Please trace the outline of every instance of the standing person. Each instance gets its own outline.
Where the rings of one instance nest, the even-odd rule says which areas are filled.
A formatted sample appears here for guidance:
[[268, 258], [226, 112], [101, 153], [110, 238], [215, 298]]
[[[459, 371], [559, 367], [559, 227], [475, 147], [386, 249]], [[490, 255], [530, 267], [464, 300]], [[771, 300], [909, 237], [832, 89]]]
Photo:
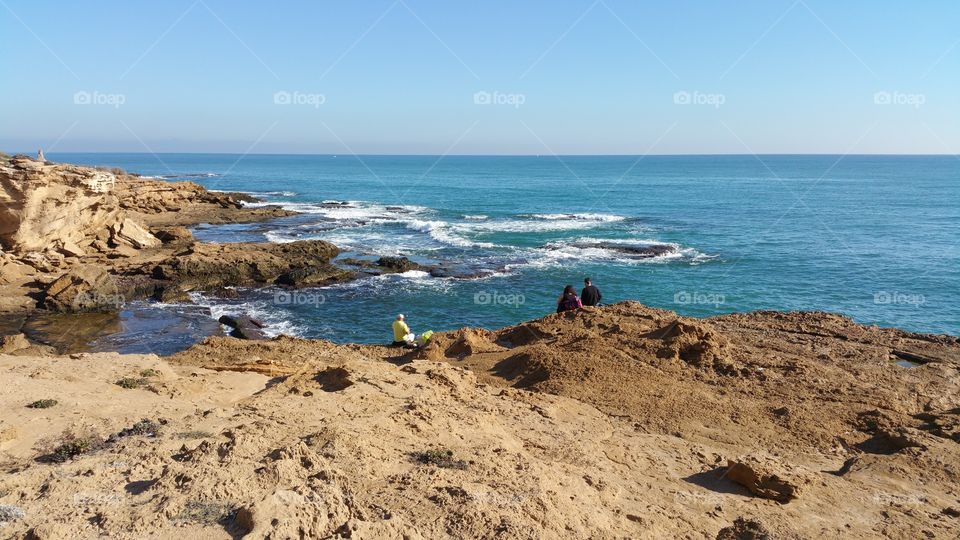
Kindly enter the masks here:
[[402, 314], [398, 314], [395, 321], [393, 322], [392, 327], [394, 337], [393, 346], [415, 347], [415, 335], [411, 332], [409, 327], [405, 321], [405, 316]]
[[582, 307], [581, 301], [572, 285], [567, 285], [564, 290], [562, 295], [557, 299], [557, 313], [562, 313], [560, 312], [575, 310]]
[[584, 280], [584, 287], [581, 293], [581, 301], [584, 306], [596, 306], [600, 305], [602, 295], [599, 289], [593, 285], [590, 277], [586, 277]]

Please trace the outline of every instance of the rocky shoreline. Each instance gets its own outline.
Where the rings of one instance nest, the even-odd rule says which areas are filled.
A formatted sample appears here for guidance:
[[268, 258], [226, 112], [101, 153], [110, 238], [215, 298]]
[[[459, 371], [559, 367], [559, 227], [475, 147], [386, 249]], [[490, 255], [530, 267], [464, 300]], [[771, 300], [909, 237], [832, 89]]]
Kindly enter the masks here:
[[[22, 348], [0, 358], [5, 383], [0, 392], [0, 492], [0, 533], [11, 538], [116, 537], [291, 538], [703, 538], [707, 539], [894, 538], [955, 538], [960, 510], [960, 339], [863, 326], [833, 314], [758, 312], [697, 320], [631, 302], [546, 317], [499, 330], [467, 329], [435, 334], [428, 347], [417, 351], [281, 337], [259, 342], [216, 336], [171, 357], [104, 353], [57, 356]], [[896, 364], [906, 357], [918, 362], [912, 369]]]
[[[18, 332], [30, 319], [57, 314], [117, 313], [126, 302], [143, 299], [165, 302], [189, 302], [189, 293], [196, 290], [215, 295], [233, 295], [232, 287], [314, 287], [353, 280], [363, 276], [419, 270], [443, 277], [475, 277], [440, 266], [423, 266], [400, 256], [334, 261], [341, 251], [333, 244], [315, 239], [280, 244], [259, 242], [217, 244], [197, 241], [187, 227], [203, 224], [254, 223], [297, 214], [276, 206], [245, 206], [258, 200], [243, 193], [212, 192], [192, 182], [171, 182], [132, 175], [117, 169], [109, 170], [37, 161], [25, 156], [0, 158], [0, 295], [0, 313], [5, 333]], [[77, 316], [75, 326], [84, 326], [88, 317]]]

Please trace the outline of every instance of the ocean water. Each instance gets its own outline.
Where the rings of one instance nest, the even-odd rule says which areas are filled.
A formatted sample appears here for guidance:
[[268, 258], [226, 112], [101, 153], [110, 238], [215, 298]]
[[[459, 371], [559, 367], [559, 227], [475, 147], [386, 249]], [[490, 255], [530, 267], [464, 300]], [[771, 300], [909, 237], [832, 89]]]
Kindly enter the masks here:
[[[273, 332], [345, 342], [382, 343], [391, 339], [390, 325], [397, 312], [405, 313], [414, 332], [447, 330], [467, 326], [499, 327], [551, 313], [564, 284], [581, 287], [583, 276], [591, 276], [608, 303], [630, 299], [697, 317], [753, 309], [838, 311], [860, 322], [924, 332], [960, 335], [960, 159], [950, 156], [695, 156], [526, 157], [165, 154], [49, 154], [51, 160], [122, 168], [145, 175], [195, 181], [211, 189], [249, 192], [304, 214], [261, 224], [195, 227], [197, 238], [220, 241], [327, 239], [353, 256], [403, 255], [422, 263], [444, 263], [476, 279], [435, 278], [421, 272], [366, 278], [351, 283], [290, 293], [279, 289], [245, 290], [238, 301], [195, 295], [196, 304], [210, 307], [212, 314], [247, 312], [267, 320]], [[643, 259], [626, 249], [666, 245], [667, 254]], [[153, 306], [148, 308], [178, 310], [179, 306]]]

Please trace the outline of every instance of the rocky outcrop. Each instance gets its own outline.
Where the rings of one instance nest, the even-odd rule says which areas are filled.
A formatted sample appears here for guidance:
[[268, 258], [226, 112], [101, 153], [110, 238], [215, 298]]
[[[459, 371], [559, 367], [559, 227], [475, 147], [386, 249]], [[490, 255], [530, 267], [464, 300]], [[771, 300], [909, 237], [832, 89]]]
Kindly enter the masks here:
[[193, 182], [173, 182], [127, 175], [118, 183], [116, 191], [121, 201], [121, 207], [131, 215], [151, 226], [190, 225], [200, 223], [232, 223], [260, 221], [292, 215], [296, 213], [275, 206], [253, 207], [245, 207], [243, 203], [258, 201], [253, 197], [240, 193], [230, 193], [211, 191]]
[[[282, 282], [297, 285], [328, 283], [351, 278], [352, 274], [328, 264], [339, 252], [337, 246], [317, 239], [280, 244], [263, 243], [245, 244], [196, 244], [184, 252], [179, 253], [154, 266], [152, 272], [153, 278], [174, 282], [182, 286], [202, 289], [238, 285], [260, 285], [271, 284], [284, 275]], [[306, 276], [291, 276], [291, 272], [309, 268]]]
[[782, 503], [787, 503], [799, 496], [803, 485], [810, 481], [795, 470], [782, 465], [771, 458], [755, 456], [746, 456], [729, 460], [727, 469], [724, 474], [727, 479], [742, 485], [755, 495]]
[[129, 218], [125, 218], [110, 226], [111, 240], [115, 245], [126, 244], [136, 249], [144, 249], [158, 247], [162, 242], [142, 226]]
[[39, 307], [58, 312], [114, 311], [130, 299], [152, 297], [162, 301], [187, 301], [186, 291], [195, 288], [269, 284], [285, 273], [284, 283], [293, 286], [317, 285], [350, 278], [354, 274], [331, 266], [330, 259], [338, 254], [335, 247], [325, 243], [296, 243], [285, 247], [273, 244], [236, 244], [225, 246], [198, 244], [185, 225], [256, 221], [294, 214], [276, 207], [247, 207], [243, 204], [257, 200], [245, 194], [212, 192], [193, 182], [169, 182], [139, 177], [117, 169], [112, 170], [36, 161], [24, 156], [0, 159], [0, 311], [17, 311]]
[[68, 165], [48, 165], [28, 159], [13, 159], [8, 164], [0, 165], [0, 242], [5, 250], [20, 254], [30, 252], [57, 251], [74, 256], [85, 253], [85, 249], [96, 240], [109, 238], [108, 228], [121, 224], [124, 218], [118, 197], [113, 190], [117, 179], [115, 173]]
[[375, 260], [348, 258], [338, 261], [342, 264], [360, 268], [366, 273], [376, 275], [387, 273], [400, 273], [413, 270], [430, 271], [435, 267], [418, 264], [410, 260], [409, 258], [401, 256], [383, 256]]
[[75, 312], [116, 311], [126, 301], [126, 297], [121, 291], [115, 278], [100, 266], [82, 266], [74, 269], [63, 274], [49, 285], [44, 292], [43, 305], [46, 309], [57, 312]]
[[0, 336], [0, 354], [8, 354], [31, 347], [31, 344], [25, 335], [21, 333], [3, 336]]
[[651, 333], [649, 337], [655, 337], [662, 340], [662, 345], [657, 354], [660, 358], [677, 359], [700, 368], [711, 369], [726, 375], [734, 375], [740, 373], [739, 367], [729, 360], [730, 352], [729, 341], [707, 323], [693, 319], [678, 318], [661, 329]]

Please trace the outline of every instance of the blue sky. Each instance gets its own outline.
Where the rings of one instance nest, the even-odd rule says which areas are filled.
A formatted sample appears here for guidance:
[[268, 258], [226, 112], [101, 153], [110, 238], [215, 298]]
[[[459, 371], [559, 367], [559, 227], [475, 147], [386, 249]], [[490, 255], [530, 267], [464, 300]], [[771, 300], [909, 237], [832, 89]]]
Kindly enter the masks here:
[[210, 0], [63, 2], [0, 0], [0, 49], [8, 71], [0, 88], [0, 149], [30, 152], [41, 146], [56, 151], [467, 154], [881, 153], [959, 153], [960, 143], [960, 4], [954, 0], [916, 2], [798, 0], [629, 2], [615, 0], [466, 2], [413, 0], [263, 3]]

